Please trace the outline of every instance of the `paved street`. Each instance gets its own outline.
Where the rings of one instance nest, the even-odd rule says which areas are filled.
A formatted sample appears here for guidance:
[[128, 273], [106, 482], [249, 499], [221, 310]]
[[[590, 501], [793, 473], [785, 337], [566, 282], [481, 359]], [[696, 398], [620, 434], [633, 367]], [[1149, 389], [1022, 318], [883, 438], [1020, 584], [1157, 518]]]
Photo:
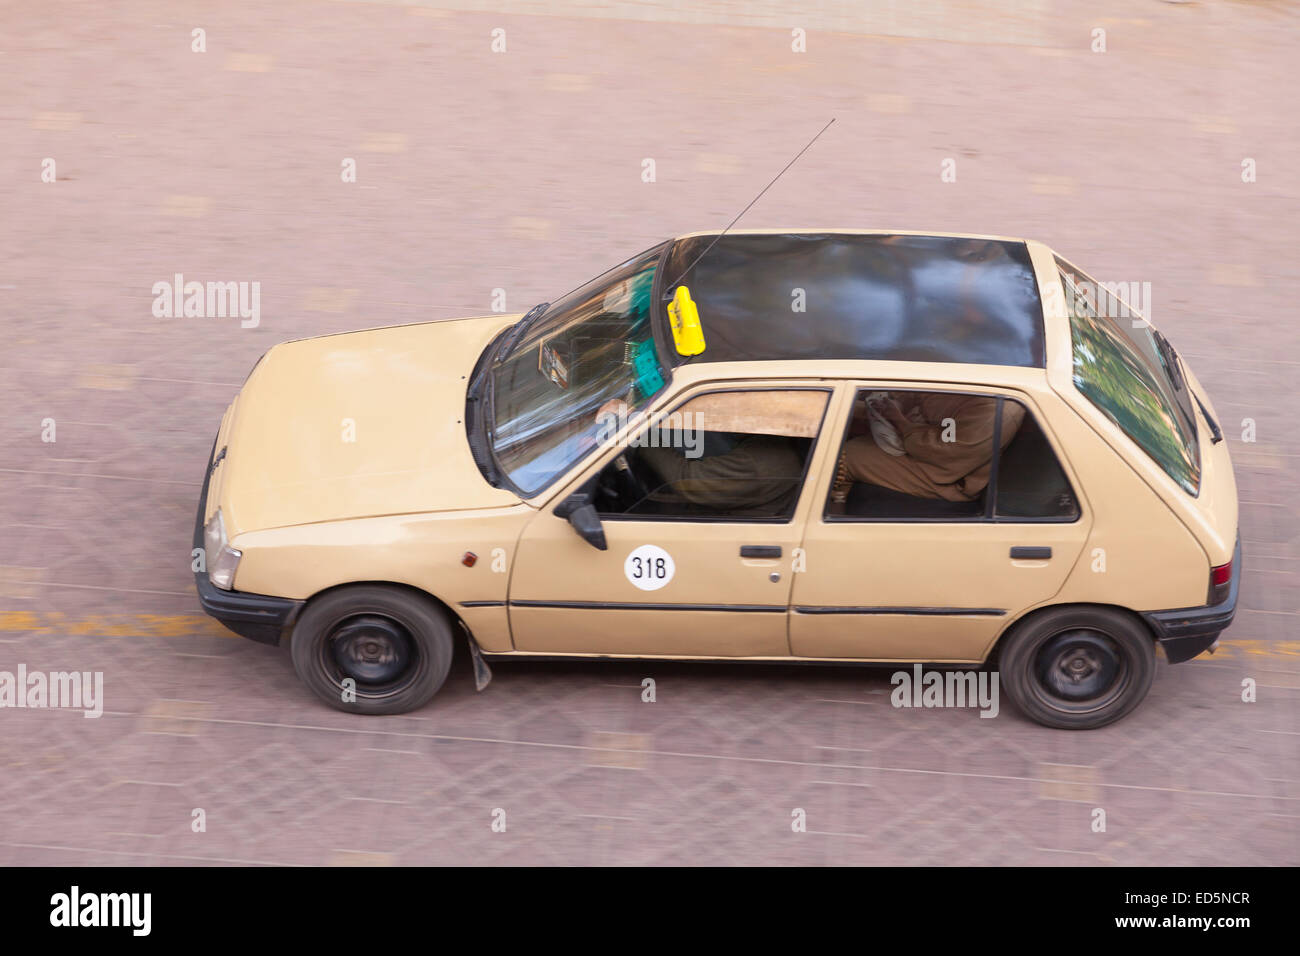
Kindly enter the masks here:
[[[776, 3], [506, 2], [0, 2], [0, 671], [103, 671], [105, 713], [0, 709], [0, 864], [798, 864], [1295, 865], [1300, 862], [1300, 594], [1298, 241], [1300, 122], [1293, 86], [1300, 6], [1278, 2], [1118, 0]], [[889, 670], [779, 666], [513, 663], [479, 695], [462, 652], [441, 695], [415, 715], [364, 719], [326, 709], [296, 679], [287, 652], [239, 639], [199, 613], [190, 570], [190, 542], [202, 471], [220, 415], [261, 353], [287, 338], [491, 312], [495, 289], [519, 312], [676, 233], [725, 226], [832, 116], [837, 122], [741, 221], [744, 226], [833, 226], [988, 233], [1039, 238], [1105, 281], [1151, 282], [1154, 316], [1214, 398], [1237, 468], [1245, 568], [1239, 614], [1218, 655], [1159, 670], [1147, 702], [1118, 725], [1077, 734], [1038, 727], [1004, 704], [1000, 714], [891, 708]], [[184, 279], [261, 283], [260, 318], [155, 318], [152, 287]], [[656, 679], [656, 702], [641, 702], [642, 678]], [[1242, 702], [1243, 679], [1257, 683], [1257, 701]]]

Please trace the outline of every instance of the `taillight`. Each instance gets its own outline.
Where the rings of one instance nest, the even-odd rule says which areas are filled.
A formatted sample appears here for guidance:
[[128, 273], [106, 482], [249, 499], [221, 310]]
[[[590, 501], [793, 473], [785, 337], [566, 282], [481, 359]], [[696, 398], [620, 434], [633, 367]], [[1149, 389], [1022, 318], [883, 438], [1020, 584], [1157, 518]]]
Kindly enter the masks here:
[[1208, 600], [1208, 604], [1213, 605], [1221, 603], [1227, 599], [1231, 584], [1233, 569], [1233, 564], [1230, 560], [1227, 564], [1211, 568]]

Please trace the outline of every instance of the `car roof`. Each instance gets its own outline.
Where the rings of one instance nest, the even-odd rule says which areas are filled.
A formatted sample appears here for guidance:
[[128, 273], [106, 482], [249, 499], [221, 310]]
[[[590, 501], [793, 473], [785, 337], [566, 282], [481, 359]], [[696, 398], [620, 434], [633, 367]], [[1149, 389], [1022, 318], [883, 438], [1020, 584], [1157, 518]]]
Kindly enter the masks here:
[[691, 233], [675, 240], [665, 260], [662, 290], [665, 298], [684, 283], [698, 307], [706, 348], [691, 363], [802, 360], [874, 360], [1045, 368], [1046, 360], [1043, 308], [1027, 241], [993, 236], [837, 229], [765, 229]]

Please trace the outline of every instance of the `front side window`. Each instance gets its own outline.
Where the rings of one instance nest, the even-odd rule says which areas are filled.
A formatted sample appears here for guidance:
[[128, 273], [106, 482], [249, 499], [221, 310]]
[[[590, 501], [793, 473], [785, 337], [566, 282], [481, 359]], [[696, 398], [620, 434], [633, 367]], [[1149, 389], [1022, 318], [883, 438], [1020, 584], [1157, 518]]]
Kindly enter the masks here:
[[507, 477], [526, 498], [539, 492], [597, 445], [601, 427], [596, 420], [599, 408], [613, 400], [623, 401], [634, 411], [643, 408], [667, 381], [654, 346], [650, 314], [655, 271], [665, 245], [661, 245], [619, 266], [564, 297], [541, 314], [497, 362], [492, 373], [491, 451]]
[[1144, 320], [1129, 318], [1129, 310], [1097, 282], [1057, 258], [1071, 328], [1074, 386], [1113, 422], [1190, 495], [1199, 492], [1200, 464], [1194, 409], [1176, 354], [1170, 344]]
[[826, 512], [828, 518], [888, 521], [1072, 520], [1080, 514], [1070, 484], [1035, 418], [1021, 402], [997, 396], [959, 392], [861, 389], [856, 397], [841, 450]]
[[625, 451], [599, 473], [596, 489], [596, 509], [607, 518], [686, 519], [721, 521], [758, 520], [789, 521], [794, 511], [828, 399], [828, 392], [818, 389], [759, 389], [708, 393], [689, 400], [631, 438]]

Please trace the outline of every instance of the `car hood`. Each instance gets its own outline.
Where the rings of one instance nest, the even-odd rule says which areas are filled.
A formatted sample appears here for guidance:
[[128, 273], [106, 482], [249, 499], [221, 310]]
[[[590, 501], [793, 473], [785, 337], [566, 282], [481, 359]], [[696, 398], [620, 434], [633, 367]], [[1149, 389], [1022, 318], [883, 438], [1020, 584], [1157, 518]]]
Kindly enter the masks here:
[[396, 514], [505, 507], [518, 503], [516, 495], [488, 484], [473, 460], [466, 437], [464, 411], [468, 379], [479, 354], [498, 331], [519, 317], [495, 315], [322, 336], [278, 345], [265, 354], [241, 390], [223, 427], [225, 456], [213, 474], [209, 496], [220, 502], [228, 534], [334, 520]]

